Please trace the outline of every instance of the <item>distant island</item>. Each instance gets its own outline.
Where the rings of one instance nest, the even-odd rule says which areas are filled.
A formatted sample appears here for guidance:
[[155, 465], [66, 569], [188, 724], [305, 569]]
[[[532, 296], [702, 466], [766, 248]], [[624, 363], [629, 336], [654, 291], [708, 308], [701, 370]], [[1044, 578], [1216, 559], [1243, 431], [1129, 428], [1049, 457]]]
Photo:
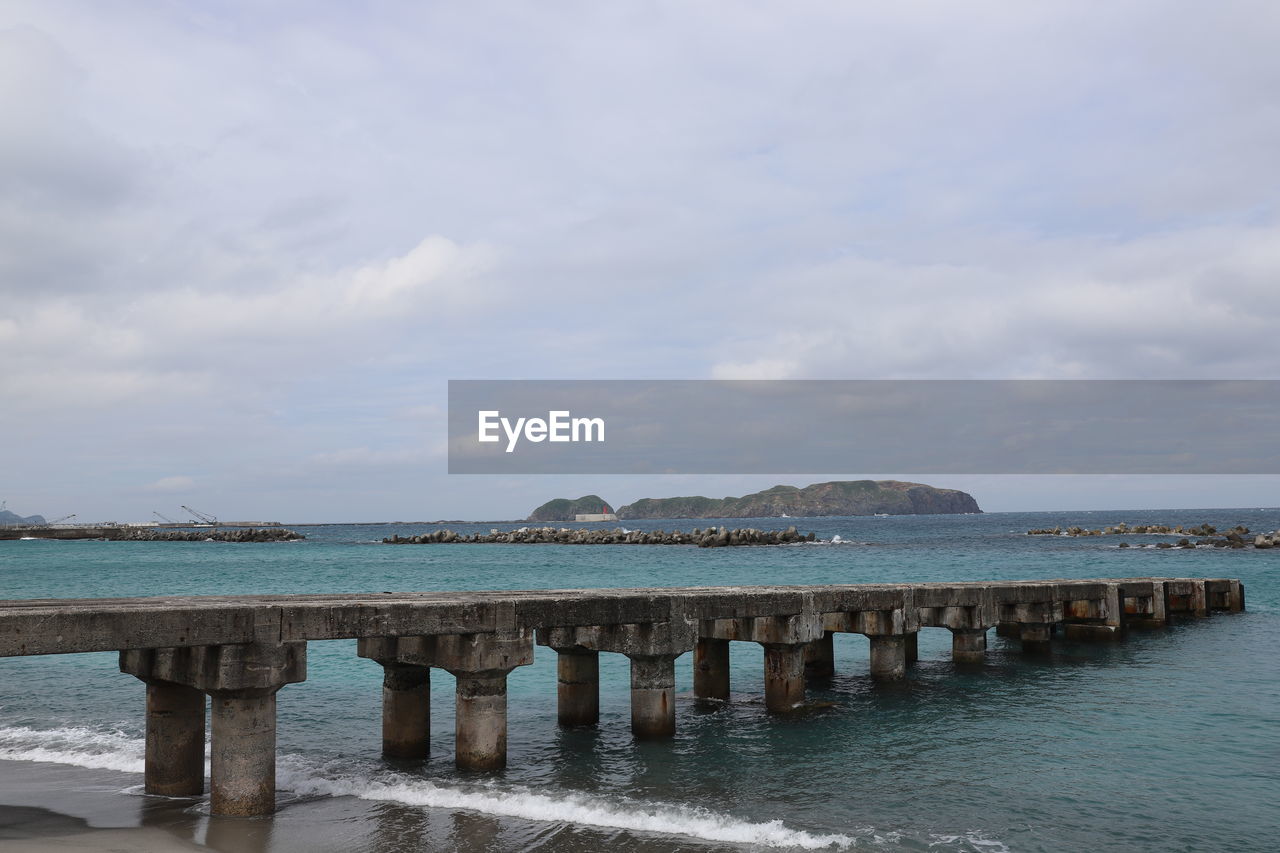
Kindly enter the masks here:
[[35, 515], [27, 517], [23, 517], [7, 510], [0, 510], [0, 526], [38, 525], [42, 525], [46, 524], [46, 519], [40, 515]]
[[528, 517], [527, 521], [552, 522], [575, 521], [578, 515], [602, 514], [610, 512], [608, 503], [597, 495], [591, 494], [573, 500], [562, 498], [551, 500], [535, 509]]
[[[700, 496], [643, 499], [619, 508], [616, 514], [619, 519], [726, 518], [841, 516], [886, 514], [899, 515], [981, 513], [976, 500], [966, 492], [910, 482], [859, 480], [821, 483], [800, 487], [781, 485], [740, 497], [711, 498]], [[529, 517], [529, 521], [572, 521], [578, 513], [600, 512], [599, 507], [607, 505], [598, 495], [588, 495], [576, 500], [558, 499], [539, 506]]]

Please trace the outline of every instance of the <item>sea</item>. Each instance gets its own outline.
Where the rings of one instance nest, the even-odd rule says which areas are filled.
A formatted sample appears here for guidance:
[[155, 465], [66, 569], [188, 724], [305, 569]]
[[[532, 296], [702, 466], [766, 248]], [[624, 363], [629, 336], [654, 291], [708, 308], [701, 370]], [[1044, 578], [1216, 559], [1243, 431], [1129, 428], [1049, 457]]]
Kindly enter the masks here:
[[[278, 813], [266, 819], [211, 818], [205, 800], [151, 797], [142, 793], [144, 686], [119, 670], [115, 653], [0, 659], [0, 804], [36, 808], [94, 827], [161, 827], [175, 838], [231, 853], [408, 853], [412, 851], [642, 851], [646, 853], [819, 850], [958, 851], [1270, 851], [1280, 844], [1280, 550], [1156, 549], [1169, 536], [1027, 536], [1032, 528], [1154, 523], [1280, 529], [1280, 509], [1241, 508], [727, 520], [729, 526], [813, 531], [821, 542], [781, 546], [702, 549], [681, 546], [383, 545], [382, 538], [447, 528], [469, 532], [519, 527], [519, 523], [300, 526], [308, 539], [294, 543], [0, 541], [0, 597], [13, 598], [906, 582], [1157, 576], [1238, 577], [1246, 586], [1247, 612], [1184, 620], [1110, 644], [1056, 643], [1048, 657], [1023, 657], [1016, 642], [990, 635], [986, 664], [955, 668], [947, 630], [922, 630], [918, 662], [900, 684], [871, 680], [865, 636], [837, 634], [835, 679], [809, 689], [807, 707], [788, 718], [765, 714], [761, 647], [732, 643], [732, 698], [726, 705], [699, 704], [691, 695], [691, 654], [677, 660], [677, 735], [668, 742], [635, 742], [629, 732], [628, 664], [622, 655], [601, 655], [601, 720], [595, 729], [564, 731], [556, 726], [556, 654], [545, 648], [509, 677], [509, 767], [496, 775], [463, 774], [453, 767], [453, 677], [432, 672], [432, 754], [425, 762], [387, 762], [380, 757], [380, 666], [357, 657], [354, 641], [311, 642], [306, 681], [279, 693]], [[717, 520], [621, 522], [630, 529], [691, 529]]]

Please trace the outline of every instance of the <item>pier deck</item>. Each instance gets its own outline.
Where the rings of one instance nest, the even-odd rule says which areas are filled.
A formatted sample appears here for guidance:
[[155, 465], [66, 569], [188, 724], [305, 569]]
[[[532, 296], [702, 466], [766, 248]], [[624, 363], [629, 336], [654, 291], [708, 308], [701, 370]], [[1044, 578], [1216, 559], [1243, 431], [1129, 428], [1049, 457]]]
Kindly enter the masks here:
[[516, 667], [532, 663], [536, 644], [557, 652], [559, 717], [563, 726], [595, 725], [599, 717], [599, 652], [624, 653], [631, 661], [632, 732], [639, 738], [666, 738], [676, 731], [674, 663], [679, 656], [693, 651], [695, 697], [720, 702], [729, 696], [729, 642], [750, 641], [764, 646], [766, 708], [786, 715], [804, 703], [806, 682], [834, 673], [833, 634], [844, 631], [869, 636], [872, 677], [887, 680], [902, 679], [915, 658], [917, 632], [924, 627], [951, 630], [953, 659], [959, 666], [983, 661], [989, 629], [1020, 639], [1024, 652], [1043, 655], [1057, 634], [1081, 640], [1118, 641], [1130, 629], [1162, 626], [1179, 613], [1192, 617], [1244, 609], [1244, 586], [1235, 579], [1133, 578], [998, 582], [340, 594], [14, 600], [0, 601], [0, 657], [119, 651], [121, 669], [146, 683], [146, 790], [171, 797], [203, 794], [206, 696], [210, 700], [212, 726], [211, 805], [217, 815], [267, 814], [275, 808], [275, 708], [279, 688], [306, 679], [306, 646], [311, 640], [358, 639], [358, 654], [383, 666], [383, 754], [397, 758], [424, 758], [429, 750], [429, 678], [432, 667], [456, 676], [456, 763], [462, 768], [492, 770], [506, 765], [506, 676]]

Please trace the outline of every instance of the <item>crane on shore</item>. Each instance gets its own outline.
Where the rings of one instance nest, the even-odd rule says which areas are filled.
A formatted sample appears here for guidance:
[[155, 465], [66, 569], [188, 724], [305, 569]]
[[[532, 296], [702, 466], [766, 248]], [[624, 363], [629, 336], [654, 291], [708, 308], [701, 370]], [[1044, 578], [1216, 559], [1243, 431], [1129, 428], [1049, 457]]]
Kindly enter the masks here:
[[160, 519], [164, 522], [173, 525], [181, 524], [163, 515], [156, 511], [153, 511], [153, 515]]
[[197, 519], [202, 523], [211, 526], [217, 526], [218, 522], [217, 518], [202, 513], [186, 505], [182, 505], [181, 508], [192, 514]]
[[45, 526], [53, 526], [60, 523], [68, 521], [77, 515], [73, 513], [47, 522]]

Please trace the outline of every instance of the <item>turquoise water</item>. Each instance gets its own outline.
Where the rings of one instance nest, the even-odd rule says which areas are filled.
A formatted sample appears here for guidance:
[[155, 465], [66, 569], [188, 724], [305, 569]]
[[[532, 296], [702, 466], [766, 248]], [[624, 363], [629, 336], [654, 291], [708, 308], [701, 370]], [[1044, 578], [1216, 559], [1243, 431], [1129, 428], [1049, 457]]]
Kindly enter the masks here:
[[[925, 629], [920, 636], [920, 661], [900, 685], [869, 680], [865, 637], [837, 634], [837, 678], [809, 694], [812, 708], [790, 720], [764, 714], [760, 648], [733, 643], [733, 701], [712, 711], [692, 702], [689, 655], [677, 661], [678, 735], [671, 743], [634, 743], [628, 732], [627, 659], [602, 654], [601, 724], [595, 731], [560, 732], [555, 723], [555, 654], [539, 648], [535, 663], [510, 675], [510, 768], [498, 777], [461, 776], [452, 766], [452, 677], [433, 672], [432, 759], [395, 767], [378, 759], [380, 667], [356, 657], [353, 641], [311, 643], [308, 680], [279, 693], [281, 812], [271, 820], [230, 823], [207, 818], [200, 804], [139, 796], [143, 695], [141, 683], [118, 672], [114, 654], [0, 660], [0, 759], [0, 800], [80, 809], [113, 826], [152, 821], [222, 850], [598, 850], [608, 846], [651, 851], [780, 849], [999, 850], [1270, 850], [1280, 837], [1280, 648], [1280, 551], [1117, 549], [1118, 538], [1027, 537], [1026, 529], [1072, 523], [1095, 527], [1120, 521], [1280, 527], [1280, 511], [1251, 509], [806, 519], [785, 522], [851, 543], [730, 549], [636, 546], [382, 546], [378, 539], [433, 529], [431, 525], [305, 527], [309, 540], [292, 544], [0, 542], [0, 595], [5, 598], [750, 584], [1161, 576], [1239, 577], [1246, 585], [1248, 611], [1131, 635], [1118, 645], [1060, 644], [1049, 659], [1029, 659], [992, 633], [987, 665], [975, 671], [950, 665], [950, 633]], [[632, 528], [685, 528], [709, 522], [631, 522]], [[730, 523], [777, 528], [777, 518]], [[1129, 536], [1131, 545], [1170, 538]]]

